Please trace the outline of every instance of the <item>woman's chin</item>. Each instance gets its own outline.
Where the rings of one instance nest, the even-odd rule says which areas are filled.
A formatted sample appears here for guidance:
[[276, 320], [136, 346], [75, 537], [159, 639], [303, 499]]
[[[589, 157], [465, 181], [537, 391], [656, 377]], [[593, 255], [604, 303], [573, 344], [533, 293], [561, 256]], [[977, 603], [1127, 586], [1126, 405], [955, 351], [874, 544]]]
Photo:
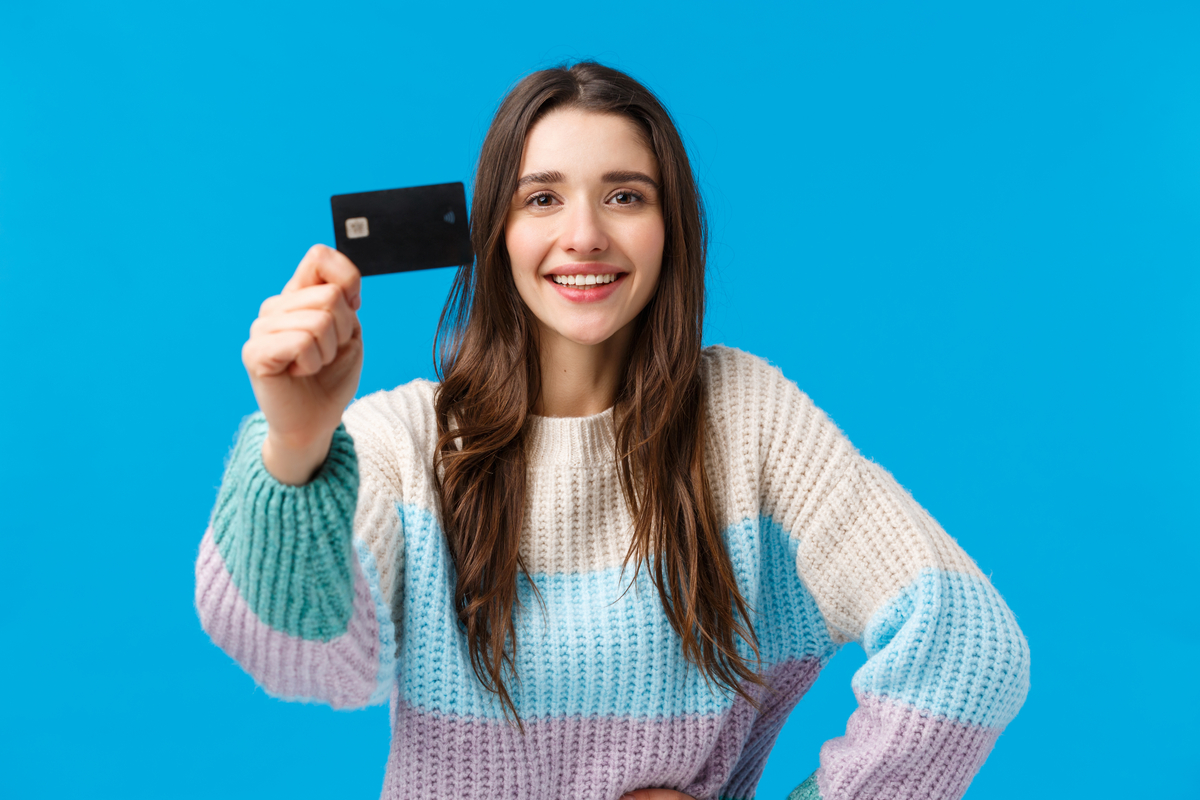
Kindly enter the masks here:
[[614, 336], [620, 330], [617, 326], [607, 325], [596, 326], [589, 325], [585, 326], [561, 327], [556, 331], [563, 343], [580, 347], [594, 347], [610, 343]]

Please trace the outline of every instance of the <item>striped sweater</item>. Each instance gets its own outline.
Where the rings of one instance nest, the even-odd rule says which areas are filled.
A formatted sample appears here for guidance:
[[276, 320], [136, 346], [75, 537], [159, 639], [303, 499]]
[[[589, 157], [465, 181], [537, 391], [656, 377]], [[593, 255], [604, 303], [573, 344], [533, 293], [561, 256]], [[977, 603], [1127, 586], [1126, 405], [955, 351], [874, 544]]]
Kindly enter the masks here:
[[846, 642], [858, 642], [869, 657], [851, 681], [858, 703], [843, 735], [824, 743], [818, 770], [793, 791], [792, 798], [956, 798], [961, 796], [1028, 692], [1029, 651], [1012, 613], [973, 561], [885, 470], [860, 455], [828, 417], [776, 368], [755, 356], [720, 346], [704, 349], [702, 363], [707, 435], [705, 457], [723, 536], [757, 633], [765, 676], [776, 692], [750, 687], [762, 710], [707, 683], [686, 661], [646, 570], [620, 569], [633, 531], [615, 469], [612, 410], [582, 418], [530, 417], [527, 430], [528, 481], [520, 551], [546, 606], [540, 606], [526, 577], [518, 577], [516, 673], [507, 685], [527, 731], [522, 736], [474, 675], [454, 608], [454, 569], [440, 524], [432, 461], [436, 442], [435, 383], [420, 380], [357, 400], [345, 411], [327, 459], [307, 485], [277, 483], [261, 462], [266, 423], [260, 411], [246, 418], [233, 448], [196, 564], [196, 603], [203, 628], [271, 695], [347, 708], [390, 702], [392, 740], [382, 793], [383, 798], [547, 798], [615, 800], [631, 789], [666, 786], [697, 798], [751, 798], [780, 728], [832, 655]]

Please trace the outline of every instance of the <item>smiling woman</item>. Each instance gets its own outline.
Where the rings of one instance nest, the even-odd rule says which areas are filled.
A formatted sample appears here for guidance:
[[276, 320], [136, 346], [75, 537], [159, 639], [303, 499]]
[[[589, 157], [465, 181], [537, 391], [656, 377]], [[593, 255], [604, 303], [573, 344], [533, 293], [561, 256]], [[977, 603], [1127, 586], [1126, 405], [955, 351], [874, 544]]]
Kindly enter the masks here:
[[659, 198], [657, 161], [640, 129], [626, 117], [567, 108], [550, 112], [530, 130], [518, 170], [521, 175], [504, 231], [515, 283], [521, 298], [536, 318], [542, 373], [552, 372], [560, 378], [545, 385], [535, 408], [538, 413], [553, 416], [581, 416], [605, 410], [607, 400], [615, 396], [622, 358], [632, 345], [637, 319], [658, 285], [664, 242], [664, 220]]
[[821, 748], [821, 767], [792, 793], [798, 798], [959, 798], [1022, 702], [1028, 686], [1028, 647], [1008, 607], [971, 559], [885, 470], [865, 459], [798, 387], [765, 361], [728, 347], [701, 347], [706, 242], [703, 209], [679, 133], [656, 97], [630, 77], [594, 63], [530, 74], [502, 102], [482, 147], [471, 209], [475, 262], [459, 270], [439, 327], [441, 382], [415, 381], [352, 402], [363, 360], [359, 272], [343, 255], [322, 246], [310, 250], [281, 294], [265, 301], [242, 353], [260, 408], [241, 428], [198, 559], [196, 601], [204, 627], [270, 694], [349, 708], [391, 700], [392, 744], [382, 789], [384, 798], [576, 798], [658, 800], [751, 798], [782, 723], [842, 643], [858, 641], [870, 657], [852, 681], [859, 703], [842, 736]]
[[[593, 454], [615, 471], [594, 476], [620, 488], [625, 514], [595, 520], [582, 527], [597, 523], [631, 528], [613, 542], [640, 565], [656, 554], [655, 587], [686, 659], [752, 703], [741, 683], [763, 684], [737, 651], [738, 638], [753, 643], [753, 634], [740, 623], [749, 617], [716, 523], [704, 456], [701, 330], [704, 316], [704, 217], [682, 141], [667, 112], [645, 88], [623, 74], [590, 63], [538, 73], [519, 84], [500, 107], [482, 149], [473, 210], [473, 235], [480, 258], [472, 271], [463, 271], [443, 320], [443, 382], [438, 392], [440, 491], [447, 537], [458, 573], [457, 598], [461, 614], [470, 615], [468, 643], [476, 673], [524, 729], [501, 676], [515, 624], [509, 612], [517, 598], [516, 571], [523, 565], [523, 513], [534, 499], [527, 496], [532, 434], [548, 419], [586, 420], [613, 431], [615, 449]], [[466, 611], [468, 597], [497, 597], [493, 606]], [[613, 274], [616, 280], [588, 288], [588, 275]], [[587, 503], [586, 483], [562, 487]]]

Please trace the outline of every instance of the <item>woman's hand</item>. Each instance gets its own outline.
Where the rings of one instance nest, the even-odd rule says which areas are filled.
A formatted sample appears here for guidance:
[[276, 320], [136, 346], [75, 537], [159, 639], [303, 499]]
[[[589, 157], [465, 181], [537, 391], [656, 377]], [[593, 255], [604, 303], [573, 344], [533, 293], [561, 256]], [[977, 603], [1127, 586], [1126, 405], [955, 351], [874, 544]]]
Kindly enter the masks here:
[[264, 301], [241, 353], [259, 406], [268, 422], [268, 435], [263, 447], [263, 463], [277, 480], [291, 484], [305, 484], [325, 459], [343, 411], [355, 395], [362, 366], [362, 335], [356, 311], [361, 305], [360, 294], [361, 276], [355, 265], [340, 252], [318, 244], [309, 250], [280, 294]]
[[673, 790], [657, 788], [640, 789], [624, 795], [620, 800], [696, 800], [689, 795]]

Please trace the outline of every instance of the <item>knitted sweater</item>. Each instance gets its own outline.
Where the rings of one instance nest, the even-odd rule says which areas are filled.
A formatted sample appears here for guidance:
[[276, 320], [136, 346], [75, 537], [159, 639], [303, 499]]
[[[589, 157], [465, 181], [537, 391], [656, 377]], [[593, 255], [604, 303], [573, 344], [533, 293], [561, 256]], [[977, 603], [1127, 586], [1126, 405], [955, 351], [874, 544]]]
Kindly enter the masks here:
[[634, 569], [620, 570], [633, 530], [615, 469], [612, 409], [586, 418], [529, 418], [527, 500], [519, 550], [546, 605], [543, 610], [524, 575], [518, 578], [516, 673], [506, 684], [527, 730], [523, 737], [474, 675], [454, 608], [454, 569], [440, 523], [434, 472], [436, 384], [421, 380], [359, 399], [346, 409], [326, 461], [307, 485], [277, 483], [261, 462], [266, 423], [260, 412], [245, 418], [231, 455], [196, 565], [196, 602], [203, 629], [271, 695], [347, 708], [390, 702], [392, 740], [382, 793], [383, 798], [617, 800], [623, 792], [646, 787], [669, 787], [697, 798], [751, 798], [781, 726], [832, 655], [846, 642], [858, 642], [869, 657], [851, 682], [859, 704], [842, 735], [823, 744], [819, 769], [791, 794], [795, 798], [959, 798], [1026, 696], [1030, 653], [1014, 616], [976, 564], [884, 469], [861, 456], [824, 413], [774, 366], [733, 348], [710, 347], [703, 352], [702, 377], [706, 400], [706, 462], [723, 537], [759, 640], [764, 675], [777, 691], [749, 687], [763, 711], [707, 682], [685, 659], [645, 568], [623, 596]]

